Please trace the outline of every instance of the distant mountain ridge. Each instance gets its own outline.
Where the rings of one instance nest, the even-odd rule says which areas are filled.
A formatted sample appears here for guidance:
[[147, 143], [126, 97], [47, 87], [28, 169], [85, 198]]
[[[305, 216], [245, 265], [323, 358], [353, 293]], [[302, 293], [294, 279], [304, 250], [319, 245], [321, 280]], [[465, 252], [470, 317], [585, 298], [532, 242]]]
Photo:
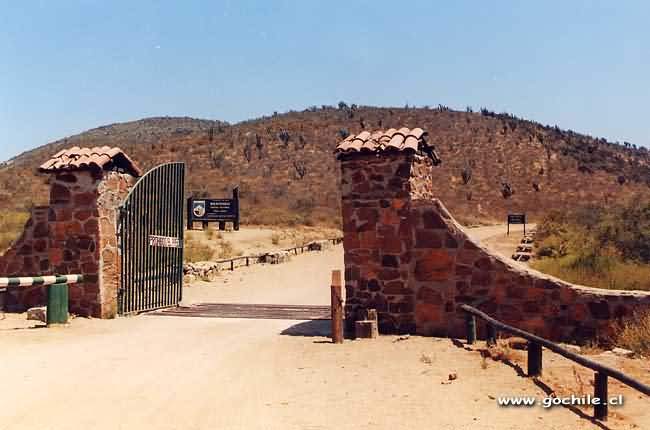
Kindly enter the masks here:
[[22, 154], [0, 165], [0, 209], [19, 209], [47, 201], [47, 185], [34, 173], [37, 166], [61, 148], [75, 146], [120, 146], [145, 170], [165, 161], [185, 161], [187, 169], [187, 194], [226, 196], [232, 186], [240, 185], [243, 214], [247, 222], [335, 224], [339, 222], [339, 171], [333, 152], [337, 143], [349, 134], [369, 130], [405, 127], [423, 127], [443, 162], [435, 168], [433, 181], [439, 196], [458, 218], [466, 221], [501, 220], [508, 211], [524, 211], [535, 217], [544, 211], [587, 203], [605, 203], [650, 196], [650, 154], [646, 148], [617, 144], [585, 135], [490, 111], [454, 111], [442, 106], [434, 108], [391, 108], [348, 105], [342, 102], [336, 107], [327, 106], [273, 115], [234, 124], [186, 117], [157, 117], [103, 126], [53, 142]]

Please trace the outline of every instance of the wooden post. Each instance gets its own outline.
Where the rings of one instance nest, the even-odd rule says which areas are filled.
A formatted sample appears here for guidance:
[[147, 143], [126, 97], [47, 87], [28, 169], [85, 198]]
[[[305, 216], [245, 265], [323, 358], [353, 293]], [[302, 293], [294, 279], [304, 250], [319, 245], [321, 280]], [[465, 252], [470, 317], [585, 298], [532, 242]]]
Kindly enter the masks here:
[[249, 257], [246, 257], [246, 265], [248, 268], [249, 264]]
[[343, 302], [342, 295], [341, 274], [341, 270], [333, 270], [331, 276], [331, 332], [332, 342], [336, 344], [343, 343]]
[[542, 371], [542, 347], [540, 344], [533, 342], [528, 342], [528, 350], [527, 363], [528, 371], [527, 373], [529, 377], [537, 376], [541, 375]]
[[466, 328], [467, 344], [470, 345], [475, 343], [476, 339], [476, 319], [474, 315], [467, 313], [466, 316]]
[[488, 346], [495, 346], [497, 343], [497, 335], [496, 328], [492, 324], [488, 324], [487, 327], [487, 337], [486, 341]]
[[240, 225], [240, 217], [239, 196], [239, 189], [237, 185], [232, 191], [232, 195], [235, 207], [235, 219], [233, 223], [233, 229], [238, 232]]
[[233, 271], [234, 271], [234, 260], [230, 260], [230, 270]]
[[608, 408], [607, 401], [608, 403], [608, 394], [607, 375], [601, 372], [595, 372], [594, 389], [594, 398], [600, 399], [599, 404], [594, 405], [594, 418], [598, 420], [605, 421], [607, 420]]
[[53, 284], [48, 287], [47, 294], [47, 300], [46, 319], [47, 325], [54, 324], [64, 324], [68, 322], [68, 285], [64, 283], [57, 284]]

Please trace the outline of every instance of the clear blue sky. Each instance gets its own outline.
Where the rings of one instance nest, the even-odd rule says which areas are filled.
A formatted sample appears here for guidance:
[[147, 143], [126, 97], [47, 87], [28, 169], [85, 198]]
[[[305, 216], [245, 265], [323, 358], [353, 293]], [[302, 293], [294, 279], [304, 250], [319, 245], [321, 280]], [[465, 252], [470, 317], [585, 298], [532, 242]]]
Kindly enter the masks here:
[[415, 1], [174, 1], [24, 1], [0, 0], [0, 160], [62, 137], [104, 124], [162, 115], [199, 117], [234, 122], [269, 113], [343, 101], [371, 105], [445, 105], [460, 109], [482, 106], [614, 140], [650, 146], [650, 1]]

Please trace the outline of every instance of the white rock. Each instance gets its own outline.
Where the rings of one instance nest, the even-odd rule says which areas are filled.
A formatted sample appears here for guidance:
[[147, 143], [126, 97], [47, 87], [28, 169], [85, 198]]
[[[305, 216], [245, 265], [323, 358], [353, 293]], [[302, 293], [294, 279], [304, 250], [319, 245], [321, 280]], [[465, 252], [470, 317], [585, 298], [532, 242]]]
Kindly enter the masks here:
[[622, 348], [616, 347], [611, 350], [611, 352], [617, 355], [630, 358], [634, 356], [634, 352], [633, 351]]
[[47, 307], [44, 306], [40, 307], [34, 307], [27, 310], [27, 320], [34, 320], [44, 322], [46, 322], [46, 308]]

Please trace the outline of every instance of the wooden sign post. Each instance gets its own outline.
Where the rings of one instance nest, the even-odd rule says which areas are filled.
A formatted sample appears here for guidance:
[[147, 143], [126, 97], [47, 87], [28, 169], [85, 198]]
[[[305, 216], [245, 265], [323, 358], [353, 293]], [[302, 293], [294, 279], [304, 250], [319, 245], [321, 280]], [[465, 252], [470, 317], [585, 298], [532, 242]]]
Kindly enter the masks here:
[[232, 190], [232, 199], [219, 199], [197, 198], [190, 197], [187, 201], [187, 229], [192, 231], [194, 222], [201, 222], [204, 230], [208, 227], [210, 222], [218, 223], [219, 230], [225, 230], [226, 222], [232, 222], [234, 230], [239, 230], [240, 219], [239, 198], [239, 190], [237, 187]]
[[523, 230], [524, 236], [526, 233], [526, 214], [524, 213], [520, 213], [518, 214], [508, 214], [507, 219], [507, 235], [509, 235], [509, 228], [511, 224], [523, 224]]
[[331, 277], [331, 334], [332, 342], [336, 344], [343, 343], [343, 307], [341, 274], [341, 270], [333, 270]]

